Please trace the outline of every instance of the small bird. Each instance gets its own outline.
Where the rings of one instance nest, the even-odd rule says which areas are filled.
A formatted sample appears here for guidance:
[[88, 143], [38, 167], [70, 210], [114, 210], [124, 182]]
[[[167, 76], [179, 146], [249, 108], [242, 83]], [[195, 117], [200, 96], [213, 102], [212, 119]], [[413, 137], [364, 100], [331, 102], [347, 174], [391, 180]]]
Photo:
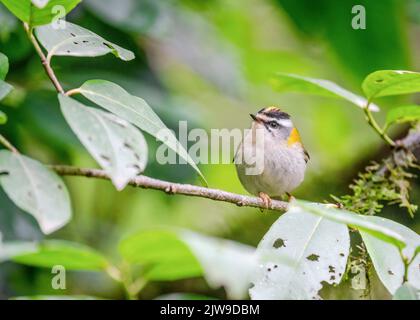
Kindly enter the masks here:
[[[301, 141], [298, 130], [294, 126], [289, 114], [276, 107], [268, 107], [260, 110], [256, 115], [250, 114], [251, 118], [253, 119], [251, 129], [245, 135], [235, 154], [234, 161], [239, 179], [244, 187], [248, 192], [261, 198], [267, 209], [271, 208], [271, 198], [280, 198], [285, 194], [289, 196], [289, 201], [292, 197], [289, 193], [296, 188], [302, 183], [307, 165], [310, 158]], [[259, 156], [261, 157], [262, 169], [256, 170], [257, 174], [250, 169], [255, 168]]]

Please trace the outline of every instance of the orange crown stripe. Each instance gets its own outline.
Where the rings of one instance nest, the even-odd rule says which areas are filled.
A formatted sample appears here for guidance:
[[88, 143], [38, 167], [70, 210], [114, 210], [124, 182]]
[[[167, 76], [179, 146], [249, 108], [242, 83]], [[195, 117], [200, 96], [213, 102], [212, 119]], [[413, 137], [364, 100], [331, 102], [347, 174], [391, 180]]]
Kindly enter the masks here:
[[296, 143], [301, 143], [301, 139], [298, 130], [295, 128], [293, 128], [288, 138], [287, 142], [288, 146], [290, 146]]
[[279, 112], [281, 111], [280, 108], [272, 106], [267, 108], [263, 111], [271, 112], [269, 111], [279, 111]]

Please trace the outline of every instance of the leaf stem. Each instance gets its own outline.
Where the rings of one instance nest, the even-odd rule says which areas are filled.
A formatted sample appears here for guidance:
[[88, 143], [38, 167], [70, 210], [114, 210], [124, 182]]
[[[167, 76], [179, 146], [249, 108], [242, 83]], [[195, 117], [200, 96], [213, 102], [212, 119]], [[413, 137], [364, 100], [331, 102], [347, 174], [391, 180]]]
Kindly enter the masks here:
[[381, 129], [380, 127], [374, 118], [369, 108], [370, 101], [364, 109], [364, 110], [368, 123], [380, 136], [386, 143], [393, 147], [396, 145], [394, 141], [386, 134], [385, 130]]
[[73, 89], [66, 92], [65, 95], [70, 97], [71, 96], [75, 95], [80, 93], [80, 88], [75, 88], [77, 89]]
[[29, 39], [33, 45], [35, 49], [41, 60], [43, 66], [47, 74], [54, 86], [58, 92], [64, 94], [65, 92], [63, 88], [51, 67], [50, 62], [45, 55], [42, 49], [33, 33], [33, 28], [32, 28], [26, 23], [24, 23], [24, 27]]
[[7, 140], [4, 136], [0, 134], [0, 144], [1, 144], [7, 148], [9, 150], [14, 153], [19, 154], [19, 151]]

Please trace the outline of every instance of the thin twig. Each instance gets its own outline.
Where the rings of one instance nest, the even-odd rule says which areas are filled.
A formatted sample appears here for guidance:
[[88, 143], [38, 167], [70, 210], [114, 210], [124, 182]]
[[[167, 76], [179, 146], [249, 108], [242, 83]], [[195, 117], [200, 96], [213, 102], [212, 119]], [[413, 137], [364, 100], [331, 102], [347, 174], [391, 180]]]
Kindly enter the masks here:
[[0, 144], [4, 145], [7, 149], [14, 153], [18, 154], [19, 152], [4, 136], [0, 134]]
[[24, 23], [24, 27], [27, 34], [36, 51], [40, 58], [43, 66], [48, 76], [58, 92], [64, 94], [65, 92], [54, 72], [52, 68], [51, 69], [50, 61], [45, 55], [38, 42], [33, 33], [33, 29], [26, 23]]
[[[174, 183], [153, 178], [141, 175], [136, 177], [129, 182], [131, 186], [162, 191], [168, 194], [193, 196], [210, 199], [217, 201], [227, 202], [241, 206], [245, 206], [266, 209], [266, 205], [261, 198], [237, 194], [221, 190], [202, 187], [194, 185]], [[110, 176], [103, 170], [95, 169], [80, 168], [69, 166], [50, 166], [50, 168], [57, 172], [59, 175], [66, 176], [77, 176], [90, 177], [108, 180], [110, 180]], [[287, 210], [288, 206], [288, 202], [272, 200], [270, 209], [283, 212]]]
[[364, 108], [365, 113], [368, 123], [380, 136], [386, 143], [393, 147], [395, 147], [395, 142], [386, 134], [385, 130], [382, 130], [374, 118], [369, 108], [369, 103], [366, 108]]

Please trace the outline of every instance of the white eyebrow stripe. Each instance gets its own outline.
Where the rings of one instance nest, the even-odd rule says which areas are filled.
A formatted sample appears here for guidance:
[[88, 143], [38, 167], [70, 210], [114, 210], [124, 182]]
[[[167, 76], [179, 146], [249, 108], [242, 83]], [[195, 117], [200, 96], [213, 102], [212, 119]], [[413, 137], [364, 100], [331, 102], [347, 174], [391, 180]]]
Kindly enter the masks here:
[[280, 126], [287, 127], [293, 127], [293, 124], [291, 120], [289, 119], [274, 119], [274, 121], [276, 121]]

